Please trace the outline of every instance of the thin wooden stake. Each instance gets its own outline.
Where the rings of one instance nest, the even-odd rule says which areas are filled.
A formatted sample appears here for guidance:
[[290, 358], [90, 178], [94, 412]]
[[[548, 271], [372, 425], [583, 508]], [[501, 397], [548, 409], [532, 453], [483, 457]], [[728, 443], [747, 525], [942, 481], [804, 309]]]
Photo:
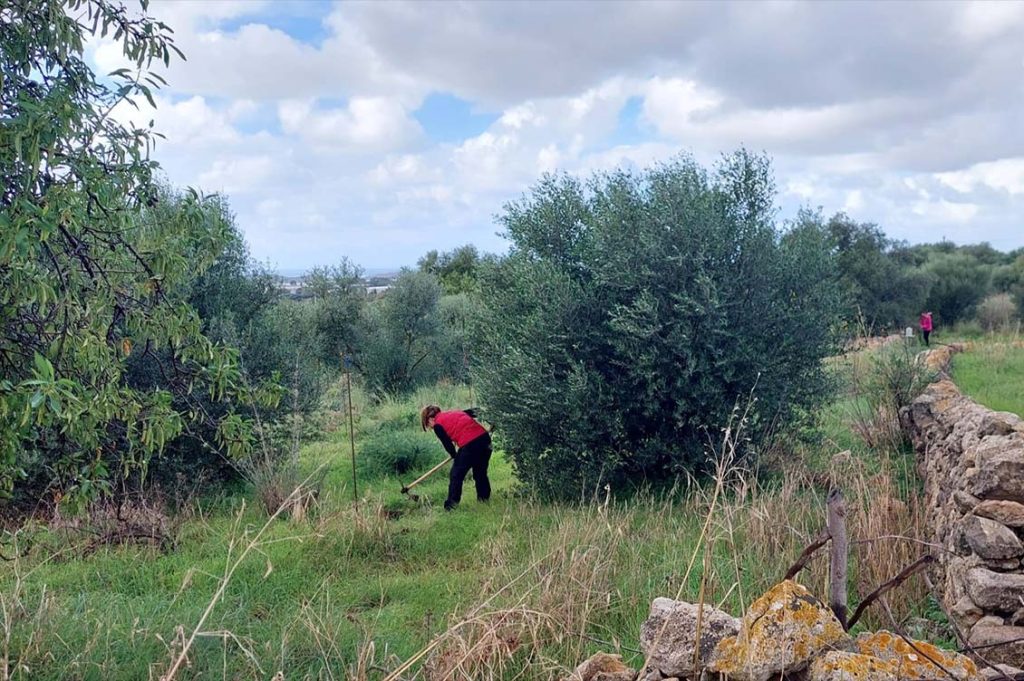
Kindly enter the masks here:
[[353, 490], [354, 503], [358, 502], [357, 480], [355, 446], [354, 441], [354, 423], [352, 398], [350, 360], [343, 355], [343, 365], [345, 369], [347, 392], [349, 427], [352, 468]]
[[848, 543], [845, 520], [846, 510], [841, 490], [837, 487], [831, 490], [827, 498], [827, 524], [828, 532], [831, 538], [830, 549], [830, 607], [845, 630], [848, 630], [847, 619], [848, 606], [847, 599]]

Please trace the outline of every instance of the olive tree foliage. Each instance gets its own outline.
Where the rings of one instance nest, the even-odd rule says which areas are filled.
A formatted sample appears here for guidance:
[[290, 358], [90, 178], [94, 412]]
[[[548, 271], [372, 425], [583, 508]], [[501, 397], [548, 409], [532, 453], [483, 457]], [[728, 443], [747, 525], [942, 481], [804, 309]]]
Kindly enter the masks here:
[[846, 334], [874, 334], [886, 329], [901, 328], [914, 320], [921, 310], [932, 282], [932, 276], [928, 273], [908, 266], [902, 251], [902, 244], [889, 239], [877, 225], [870, 223], [859, 223], [839, 212], [826, 221], [818, 212], [801, 211], [796, 222], [805, 227], [813, 226], [823, 232], [833, 253], [842, 297], [836, 320], [840, 325], [840, 331]]
[[438, 357], [437, 339], [442, 329], [438, 308], [441, 297], [441, 287], [435, 276], [424, 272], [404, 271], [385, 295], [367, 306], [363, 320], [365, 338], [359, 360], [360, 368], [370, 390], [379, 394], [395, 394], [405, 392], [436, 379], [436, 372], [432, 370]]
[[362, 281], [362, 269], [346, 258], [342, 258], [335, 266], [314, 268], [306, 277], [305, 289], [312, 295], [311, 304], [321, 352], [321, 360], [328, 365], [340, 366], [343, 354], [351, 354], [360, 346], [362, 338], [361, 318], [366, 301], [366, 291]]
[[[0, 494], [11, 497], [32, 470], [45, 472], [54, 496], [86, 501], [105, 490], [112, 476], [139, 467], [192, 424], [209, 418], [194, 396], [240, 403], [277, 400], [273, 387], [248, 387], [239, 380], [237, 351], [204, 337], [196, 310], [170, 292], [213, 265], [227, 237], [223, 222], [212, 218], [205, 198], [190, 191], [177, 206], [174, 221], [150, 220], [161, 209], [153, 179], [156, 163], [149, 159], [153, 130], [124, 127], [110, 115], [115, 106], [150, 100], [161, 79], [148, 69], [156, 62], [167, 64], [177, 52], [167, 26], [137, 12], [107, 0], [11, 0], [0, 6], [0, 429]], [[112, 36], [132, 66], [99, 78], [83, 60], [83, 42], [89, 35]], [[213, 424], [219, 446], [231, 454], [245, 450], [251, 441], [250, 423], [230, 408]], [[160, 363], [161, 384], [143, 388], [125, 381], [126, 362], [141, 355]]]
[[475, 327], [473, 369], [489, 419], [498, 425], [521, 479], [542, 495], [575, 496], [601, 481], [660, 481], [683, 472], [705, 472], [712, 443], [717, 443], [735, 408], [749, 409], [747, 427], [754, 446], [744, 449], [749, 456], [773, 427], [786, 423], [795, 410], [815, 404], [826, 392], [821, 360], [831, 349], [828, 319], [838, 302], [829, 247], [818, 230], [803, 229], [783, 235], [774, 225], [774, 187], [768, 160], [740, 150], [708, 172], [687, 156], [642, 172], [621, 171], [594, 177], [585, 183], [568, 176], [545, 176], [523, 200], [507, 205], [500, 220], [512, 245], [509, 256], [482, 272], [481, 310]]
[[419, 259], [417, 264], [420, 271], [435, 275], [443, 289], [445, 294], [452, 295], [475, 293], [478, 289], [479, 272], [482, 265], [494, 261], [494, 256], [489, 254], [481, 255], [474, 245], [468, 244], [447, 252], [432, 250]]
[[996, 292], [1008, 294], [1017, 307], [1018, 316], [1024, 316], [1024, 254], [1019, 254], [1012, 261], [996, 269], [993, 273], [993, 287]]
[[969, 319], [975, 311], [976, 307], [990, 290], [993, 267], [972, 254], [964, 251], [959, 251], [952, 253], [935, 255], [921, 268], [932, 277], [933, 282], [924, 306], [934, 312], [936, 324], [950, 326], [955, 323]]
[[1007, 293], [997, 293], [986, 297], [977, 307], [976, 319], [986, 331], [1008, 331], [1017, 319], [1017, 309], [1011, 295]]

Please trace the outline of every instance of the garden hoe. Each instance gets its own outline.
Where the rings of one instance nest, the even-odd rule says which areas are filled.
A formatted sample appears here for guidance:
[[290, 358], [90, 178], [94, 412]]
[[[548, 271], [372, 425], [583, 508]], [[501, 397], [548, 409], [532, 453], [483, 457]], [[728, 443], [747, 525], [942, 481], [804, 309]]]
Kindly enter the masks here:
[[401, 492], [407, 495], [414, 501], [419, 501], [419, 496], [410, 492], [411, 488], [419, 484], [453, 460], [453, 459], [449, 457], [439, 463], [427, 472], [417, 479], [409, 484], [402, 487]]

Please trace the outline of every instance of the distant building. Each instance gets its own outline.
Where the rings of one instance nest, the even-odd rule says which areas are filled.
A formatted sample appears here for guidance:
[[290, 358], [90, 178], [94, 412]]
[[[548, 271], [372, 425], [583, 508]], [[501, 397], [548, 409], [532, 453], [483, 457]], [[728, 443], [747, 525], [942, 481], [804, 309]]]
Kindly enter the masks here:
[[378, 285], [374, 286], [366, 286], [366, 292], [369, 296], [373, 296], [382, 295], [386, 291], [391, 288], [391, 285]]

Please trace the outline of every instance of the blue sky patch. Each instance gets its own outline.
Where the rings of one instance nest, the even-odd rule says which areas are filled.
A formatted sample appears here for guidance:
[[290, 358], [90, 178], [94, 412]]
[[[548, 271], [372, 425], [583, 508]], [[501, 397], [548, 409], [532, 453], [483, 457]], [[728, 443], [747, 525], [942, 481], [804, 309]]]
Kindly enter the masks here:
[[333, 9], [333, 3], [323, 0], [313, 0], [300, 2], [275, 2], [257, 11], [244, 14], [219, 22], [217, 26], [221, 31], [234, 32], [248, 24], [263, 24], [285, 33], [294, 39], [310, 45], [319, 47], [331, 33], [324, 21]]
[[488, 129], [500, 116], [496, 113], [482, 113], [475, 109], [471, 103], [448, 93], [431, 93], [413, 114], [431, 140], [442, 143], [455, 143], [479, 135]]
[[633, 96], [628, 99], [620, 111], [618, 117], [618, 121], [616, 129], [609, 141], [614, 146], [639, 144], [650, 140], [651, 134], [642, 120], [643, 98], [639, 96]]

